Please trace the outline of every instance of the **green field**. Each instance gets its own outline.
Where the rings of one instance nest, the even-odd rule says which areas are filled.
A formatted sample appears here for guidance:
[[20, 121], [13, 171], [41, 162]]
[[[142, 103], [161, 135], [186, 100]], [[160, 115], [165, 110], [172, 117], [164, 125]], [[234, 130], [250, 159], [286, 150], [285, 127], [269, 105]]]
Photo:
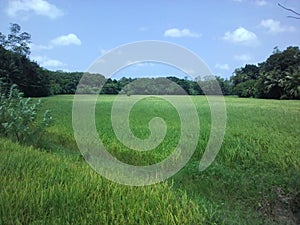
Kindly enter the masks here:
[[[200, 135], [197, 149], [188, 163], [179, 173], [162, 183], [140, 187], [131, 187], [114, 183], [100, 176], [85, 162], [78, 149], [73, 135], [72, 122], [72, 104], [73, 96], [54, 96], [42, 99], [44, 109], [50, 109], [54, 120], [52, 125], [47, 130], [47, 134], [43, 139], [40, 148], [32, 146], [21, 146], [6, 139], [0, 139], [0, 224], [208, 224], [299, 224], [300, 189], [300, 101], [282, 100], [245, 99], [233, 97], [225, 97], [227, 112], [227, 124], [224, 141], [219, 153], [211, 166], [203, 172], [198, 172], [199, 162], [207, 144], [211, 125], [210, 109], [205, 97], [193, 95], [192, 99], [196, 106], [200, 122]], [[134, 134], [141, 139], [147, 138], [150, 134], [147, 123], [154, 117], [160, 117], [164, 119], [168, 129], [165, 139], [156, 149], [150, 152], [141, 152], [133, 151], [123, 145], [115, 136], [111, 123], [111, 110], [115, 96], [104, 96], [99, 97], [95, 114], [97, 130], [101, 139], [109, 152], [121, 161], [135, 165], [148, 165], [159, 162], [168, 156], [177, 144], [180, 134], [180, 119], [174, 107], [159, 97], [148, 97], [138, 102], [134, 107], [130, 116], [130, 126]], [[178, 100], [184, 102], [184, 96], [177, 96]], [[124, 96], [124, 101], [135, 96]]]

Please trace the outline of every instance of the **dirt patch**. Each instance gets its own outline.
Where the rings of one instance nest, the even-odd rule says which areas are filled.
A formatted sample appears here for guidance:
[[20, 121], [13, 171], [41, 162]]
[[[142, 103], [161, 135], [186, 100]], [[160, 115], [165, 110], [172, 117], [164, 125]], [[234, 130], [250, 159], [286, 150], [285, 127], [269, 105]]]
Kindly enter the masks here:
[[294, 194], [290, 194], [284, 193], [284, 191], [279, 187], [274, 187], [271, 189], [272, 193], [275, 197], [274, 199], [270, 201], [264, 200], [264, 202], [260, 204], [259, 205], [259, 209], [264, 215], [264, 216], [268, 217], [274, 221], [284, 225], [299, 225], [300, 223], [300, 193]]

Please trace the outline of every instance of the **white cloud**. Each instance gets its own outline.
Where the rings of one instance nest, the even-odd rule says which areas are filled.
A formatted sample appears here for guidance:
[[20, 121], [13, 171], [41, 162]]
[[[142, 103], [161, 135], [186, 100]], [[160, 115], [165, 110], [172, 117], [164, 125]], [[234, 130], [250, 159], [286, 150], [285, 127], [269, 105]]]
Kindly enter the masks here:
[[52, 40], [51, 43], [54, 45], [61, 46], [65, 46], [73, 44], [76, 45], [81, 45], [81, 41], [75, 34], [71, 33], [72, 34], [64, 35], [60, 36]]
[[217, 63], [215, 66], [216, 68], [224, 70], [229, 70], [230, 68], [228, 64], [221, 64]]
[[53, 59], [47, 59], [49, 60], [45, 60], [42, 64], [43, 67], [49, 67], [47, 66], [52, 67], [59, 67], [64, 65], [61, 61]]
[[259, 25], [267, 29], [269, 33], [273, 33], [274, 34], [284, 32], [294, 32], [296, 30], [295, 27], [291, 26], [287, 26], [281, 25], [282, 24], [278, 21], [271, 19], [265, 19], [267, 20], [262, 20]]
[[37, 51], [40, 50], [49, 50], [53, 48], [53, 46], [51, 45], [37, 45], [33, 43], [30, 43], [29, 45], [30, 49], [34, 51], [37, 50]]
[[167, 37], [174, 37], [178, 38], [183, 37], [200, 37], [201, 35], [190, 31], [189, 29], [183, 29], [181, 30], [176, 28], [172, 28], [170, 29], [169, 29], [164, 32], [164, 36]]
[[235, 55], [234, 58], [235, 60], [245, 62], [250, 62], [248, 61], [252, 60], [252, 57], [250, 55], [244, 54], [240, 54], [242, 55]]
[[263, 6], [267, 5], [267, 1], [263, 0], [256, 0], [255, 3], [257, 6]]
[[[29, 45], [30, 49], [33, 51], [50, 50], [54, 48], [56, 46], [65, 46], [73, 44], [77, 45], [81, 45], [81, 42], [79, 38], [74, 34], [69, 34], [67, 35], [63, 35], [56, 38], [51, 41], [50, 44], [46, 45], [42, 45], [31, 43]], [[101, 53], [105, 53], [108, 51], [102, 50], [101, 49]]]
[[242, 27], [240, 27], [231, 32], [229, 31], [224, 34], [223, 39], [224, 40], [234, 43], [236, 43], [246, 45], [250, 45], [254, 46], [258, 44], [258, 39], [255, 33], [252, 32]]
[[46, 56], [32, 56], [31, 59], [37, 62], [40, 66], [45, 67], [60, 67], [66, 65], [60, 61], [55, 59], [51, 59]]
[[63, 12], [54, 5], [49, 3], [45, 0], [28, 0], [22, 1], [24, 0], [12, 0], [8, 1], [8, 6], [6, 10], [7, 14], [11, 17], [16, 17], [20, 15], [20, 13], [27, 13], [28, 16], [29, 14], [33, 12], [37, 15], [46, 16], [52, 19], [54, 19], [58, 17], [63, 15]]

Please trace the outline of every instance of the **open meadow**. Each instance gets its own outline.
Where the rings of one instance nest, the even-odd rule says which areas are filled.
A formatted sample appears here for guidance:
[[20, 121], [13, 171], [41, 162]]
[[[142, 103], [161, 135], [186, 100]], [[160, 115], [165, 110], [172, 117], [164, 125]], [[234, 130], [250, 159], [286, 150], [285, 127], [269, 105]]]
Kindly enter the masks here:
[[[225, 97], [227, 112], [227, 122], [224, 141], [215, 161], [204, 172], [198, 172], [199, 162], [207, 144], [211, 126], [210, 109], [205, 96], [191, 96], [196, 107], [200, 123], [200, 134], [198, 144], [195, 152], [185, 167], [174, 176], [163, 182], [151, 186], [134, 187], [117, 184], [97, 174], [85, 161], [77, 147], [72, 130], [72, 94], [42, 98], [42, 107], [51, 111], [53, 122], [42, 139], [40, 147], [30, 146], [22, 146], [7, 139], [0, 139], [0, 224], [157, 224], [300, 224], [300, 100], [268, 100], [248, 98]], [[147, 96], [135, 104], [130, 115], [130, 128], [137, 137], [144, 139], [151, 135], [147, 125], [153, 117], [161, 117], [167, 125], [166, 137], [157, 148], [149, 152], [138, 152], [125, 147], [115, 136], [111, 122], [111, 109], [116, 95], [100, 95], [96, 109], [96, 125], [99, 136], [110, 153], [121, 161], [134, 165], [149, 165], [159, 162], [168, 156], [176, 146], [180, 136], [180, 120], [175, 108], [158, 96]], [[188, 96], [175, 96], [182, 102]], [[124, 101], [135, 96], [123, 96]]]

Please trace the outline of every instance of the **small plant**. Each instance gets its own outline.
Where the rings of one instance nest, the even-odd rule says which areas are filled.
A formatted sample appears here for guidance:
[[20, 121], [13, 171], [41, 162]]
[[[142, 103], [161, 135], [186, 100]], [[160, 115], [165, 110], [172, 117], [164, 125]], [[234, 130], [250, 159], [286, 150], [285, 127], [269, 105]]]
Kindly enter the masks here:
[[6, 89], [4, 83], [0, 81], [0, 134], [13, 140], [22, 143], [37, 145], [40, 139], [46, 128], [50, 123], [52, 119], [48, 110], [45, 111], [40, 121], [37, 117], [37, 112], [41, 104], [40, 99], [36, 102], [32, 102], [30, 98], [23, 98], [23, 93], [18, 90], [16, 85], [12, 85], [8, 90]]

